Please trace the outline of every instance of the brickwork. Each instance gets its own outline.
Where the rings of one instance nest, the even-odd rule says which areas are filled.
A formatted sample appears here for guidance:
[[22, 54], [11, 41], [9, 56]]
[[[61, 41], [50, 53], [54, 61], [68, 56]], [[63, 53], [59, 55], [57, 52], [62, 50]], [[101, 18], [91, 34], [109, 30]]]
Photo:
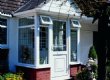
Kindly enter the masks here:
[[76, 80], [76, 74], [81, 71], [84, 66], [85, 65], [71, 65], [70, 68], [70, 76], [74, 78], [74, 80]]
[[17, 71], [21, 71], [24, 72], [24, 77], [29, 80], [50, 80], [50, 68], [46, 68], [36, 69], [29, 68], [17, 66]]

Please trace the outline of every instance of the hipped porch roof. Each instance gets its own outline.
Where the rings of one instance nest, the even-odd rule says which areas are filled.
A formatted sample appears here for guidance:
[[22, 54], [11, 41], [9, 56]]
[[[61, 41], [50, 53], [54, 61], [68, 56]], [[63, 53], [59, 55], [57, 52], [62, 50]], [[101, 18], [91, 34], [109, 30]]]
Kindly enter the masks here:
[[32, 9], [36, 7], [42, 3], [44, 2], [44, 4], [46, 0], [0, 0], [0, 16], [1, 14], [4, 15], [11, 15], [15, 13], [16, 12], [20, 12]]

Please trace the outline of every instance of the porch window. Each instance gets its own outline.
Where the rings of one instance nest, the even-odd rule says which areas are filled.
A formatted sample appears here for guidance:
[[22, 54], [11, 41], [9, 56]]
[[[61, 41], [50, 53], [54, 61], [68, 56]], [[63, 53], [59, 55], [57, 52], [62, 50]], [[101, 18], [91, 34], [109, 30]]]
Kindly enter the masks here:
[[19, 62], [23, 63], [32, 64], [34, 63], [34, 29], [33, 29], [30, 27], [26, 28], [20, 28], [19, 31]]
[[75, 30], [71, 29], [71, 62], [77, 61], [77, 30]]
[[48, 39], [49, 41], [48, 36], [48, 27], [40, 27], [40, 64], [48, 64], [48, 58], [49, 60], [48, 55], [49, 57], [48, 52]]
[[54, 21], [53, 24], [53, 46], [54, 44], [53, 49], [55, 51], [66, 51], [66, 22], [58, 21]]
[[0, 44], [7, 44], [7, 19], [0, 18]]

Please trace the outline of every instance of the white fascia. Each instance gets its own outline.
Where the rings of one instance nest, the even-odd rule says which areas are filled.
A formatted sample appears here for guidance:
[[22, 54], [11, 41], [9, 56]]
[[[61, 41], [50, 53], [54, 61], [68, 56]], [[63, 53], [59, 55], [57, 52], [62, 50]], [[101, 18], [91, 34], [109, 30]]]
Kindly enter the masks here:
[[40, 14], [45, 15], [54, 16], [58, 17], [58, 15], [61, 17], [73, 19], [73, 18], [78, 19], [80, 19], [80, 14], [76, 13], [76, 12], [73, 14], [68, 14], [60, 13], [60, 14], [57, 12], [50, 12], [46, 10], [42, 10], [41, 8], [36, 8], [34, 9], [21, 12], [15, 13], [14, 16], [18, 17], [22, 18], [21, 17], [34, 16], [36, 14]]

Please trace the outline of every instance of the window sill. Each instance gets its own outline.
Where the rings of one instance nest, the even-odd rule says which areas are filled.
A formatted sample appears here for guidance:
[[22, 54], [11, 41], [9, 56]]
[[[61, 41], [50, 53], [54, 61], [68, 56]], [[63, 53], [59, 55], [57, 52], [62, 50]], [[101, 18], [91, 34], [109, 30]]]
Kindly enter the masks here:
[[73, 65], [82, 64], [79, 62], [71, 62], [68, 64]]
[[36, 69], [45, 68], [50, 68], [50, 65], [49, 64], [36, 66], [33, 64], [27, 64], [23, 63], [19, 63], [15, 66], [20, 66], [30, 68]]
[[40, 65], [37, 67], [38, 69], [43, 68], [50, 68], [50, 65], [48, 64], [44, 64], [46, 65]]
[[6, 44], [0, 44], [0, 48], [5, 49], [9, 48], [8, 47], [8, 45]]

